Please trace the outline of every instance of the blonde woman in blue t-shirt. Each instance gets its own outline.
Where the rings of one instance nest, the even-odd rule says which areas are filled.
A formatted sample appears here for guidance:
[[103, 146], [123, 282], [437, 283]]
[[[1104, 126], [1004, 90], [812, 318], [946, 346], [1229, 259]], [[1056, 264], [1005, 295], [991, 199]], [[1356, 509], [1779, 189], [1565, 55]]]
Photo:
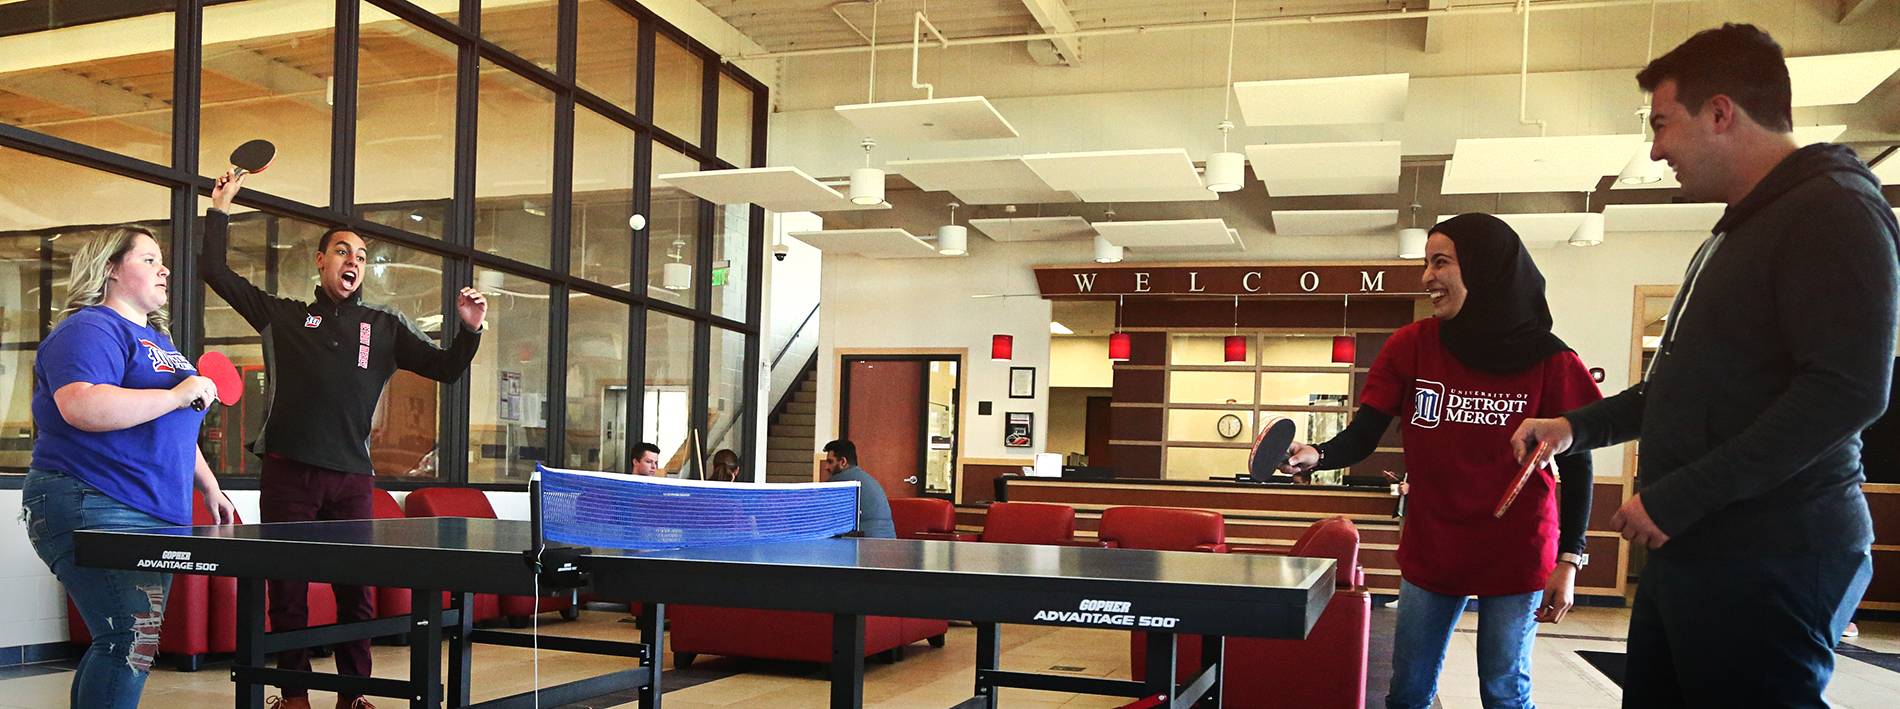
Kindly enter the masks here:
[[36, 433], [31, 466], [22, 490], [29, 538], [37, 553], [68, 591], [93, 638], [73, 677], [70, 705], [89, 709], [135, 707], [159, 644], [169, 573], [88, 568], [75, 563], [72, 532], [82, 529], [141, 528], [191, 524], [191, 486], [200, 488], [217, 523], [233, 522], [236, 514], [195, 443], [203, 413], [193, 408], [193, 401], [213, 401], [216, 387], [173, 347], [168, 335], [169, 271], [151, 231], [121, 226], [85, 245], [74, 255], [66, 305], [36, 353], [32, 410]]

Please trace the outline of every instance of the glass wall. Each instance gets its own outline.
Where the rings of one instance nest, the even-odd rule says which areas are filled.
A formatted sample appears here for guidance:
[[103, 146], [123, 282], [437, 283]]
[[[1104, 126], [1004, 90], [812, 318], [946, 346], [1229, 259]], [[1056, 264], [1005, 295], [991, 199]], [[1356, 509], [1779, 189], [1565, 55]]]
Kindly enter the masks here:
[[[371, 457], [378, 477], [392, 483], [519, 483], [537, 462], [623, 471], [632, 441], [651, 440], [664, 448], [668, 471], [687, 470], [714, 445], [734, 448], [751, 467], [764, 454], [746, 449], [757, 431], [756, 285], [748, 273], [762, 250], [761, 212], [750, 205], [709, 205], [654, 181], [655, 174], [747, 164], [766, 136], [753, 115], [764, 87], [633, 2], [577, 0], [565, 15], [557, 0], [481, 2], [466, 16], [455, 3], [418, 5], [377, 0], [220, 2], [204, 7], [199, 51], [175, 52], [175, 2], [46, 0], [42, 11], [0, 13], [0, 56], [13, 57], [0, 88], [0, 191], [0, 452], [0, 477], [24, 473], [34, 432], [29, 406], [33, 357], [65, 295], [71, 255], [86, 241], [121, 223], [153, 230], [178, 277], [196, 278], [206, 192], [239, 143], [262, 137], [278, 148], [274, 164], [249, 178], [233, 212], [227, 262], [240, 276], [278, 297], [308, 302], [314, 294], [316, 242], [332, 226], [348, 227], [368, 242], [371, 262], [361, 288], [364, 303], [398, 313], [440, 347], [464, 336], [455, 295], [466, 286], [487, 294], [486, 328], [470, 370], [447, 383], [400, 371], [389, 381], [372, 414]], [[297, 402], [272, 402], [266, 350], [257, 329], [210, 289], [173, 286], [174, 333], [181, 351], [220, 350], [240, 367], [249, 396], [208, 416], [199, 442], [218, 473], [240, 488], [259, 472], [258, 459], [246, 450], [270, 415], [296, 410]], [[630, 381], [642, 380], [642, 400], [632, 401]], [[339, 50], [339, 27], [356, 42]]]

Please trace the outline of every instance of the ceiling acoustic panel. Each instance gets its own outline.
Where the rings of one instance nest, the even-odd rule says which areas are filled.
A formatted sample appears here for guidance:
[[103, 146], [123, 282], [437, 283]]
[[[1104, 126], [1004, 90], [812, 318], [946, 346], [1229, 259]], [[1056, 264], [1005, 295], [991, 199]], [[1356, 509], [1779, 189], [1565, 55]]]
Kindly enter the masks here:
[[832, 230], [793, 232], [789, 235], [827, 254], [840, 255], [857, 255], [879, 259], [908, 258], [927, 258], [939, 256], [933, 244], [897, 228], [874, 228], [867, 229]]
[[1265, 185], [1269, 195], [1276, 197], [1371, 194], [1391, 194], [1397, 191], [1400, 178], [1401, 143], [1397, 141], [1373, 141], [1367, 142], [1255, 145], [1245, 146], [1246, 154], [1255, 174]]
[[1837, 105], [1858, 103], [1875, 88], [1900, 69], [1900, 49], [1878, 51], [1788, 58], [1786, 62], [1791, 84], [1792, 107]]
[[1147, 249], [1210, 249], [1228, 251], [1240, 251], [1244, 249], [1236, 231], [1229, 229], [1222, 219], [1189, 219], [1185, 220], [1134, 221], [1122, 222], [1095, 222], [1093, 227], [1111, 243], [1128, 248]]
[[868, 206], [852, 204], [847, 197], [817, 181], [796, 167], [765, 167], [662, 174], [655, 179], [661, 183], [675, 187], [714, 204], [734, 204], [753, 203], [773, 212], [830, 211], [873, 209], [890, 209], [889, 203]]
[[1086, 202], [1175, 201], [1218, 199], [1218, 195], [1205, 189], [1186, 149], [1148, 149], [1024, 155], [1023, 160], [1051, 189], [1073, 193]]
[[1409, 73], [1240, 82], [1232, 84], [1236, 100], [1247, 126], [1288, 126], [1391, 123], [1404, 121], [1409, 83]]
[[[1495, 216], [1510, 225], [1527, 247], [1548, 247], [1567, 243], [1570, 237], [1584, 220], [1584, 213], [1529, 213], [1525, 214], [1499, 214]], [[1437, 221], [1441, 222], [1457, 215], [1440, 215]]]
[[922, 190], [950, 192], [966, 205], [1003, 204], [1066, 203], [1079, 201], [1075, 194], [1052, 189], [1020, 156], [999, 156], [993, 157], [922, 160], [891, 160], [885, 165], [891, 172], [901, 175]]
[[1594, 190], [1603, 177], [1619, 173], [1643, 140], [1642, 134], [1622, 135], [1462, 139], [1457, 141], [1441, 187], [1441, 194], [1466, 194], [1557, 191], [1581, 192]]
[[843, 105], [835, 107], [836, 112], [851, 122], [863, 133], [881, 141], [951, 141], [1020, 137], [1012, 125], [982, 96], [961, 97]]
[[1398, 209], [1372, 210], [1274, 210], [1272, 216], [1275, 234], [1285, 236], [1359, 235], [1393, 232], [1397, 227]]
[[1038, 242], [1092, 239], [1098, 232], [1086, 219], [1076, 216], [1051, 216], [1047, 217], [1002, 218], [986, 218], [970, 219], [967, 223], [992, 240], [999, 242]]
[[1634, 232], [1709, 232], [1724, 213], [1727, 205], [1719, 203], [1672, 203], [1668, 204], [1626, 204], [1608, 205], [1604, 207], [1605, 231]]
[[[1831, 125], [1797, 126], [1792, 129], [1797, 144], [1804, 146], [1818, 143], [1831, 142], [1845, 132], [1847, 126], [1838, 124]], [[1682, 187], [1673, 170], [1665, 166], [1663, 178], [1659, 182], [1635, 184], [1627, 184], [1616, 181], [1612, 182], [1611, 189], [1676, 189]], [[1645, 142], [1641, 149], [1647, 154], [1650, 144]]]

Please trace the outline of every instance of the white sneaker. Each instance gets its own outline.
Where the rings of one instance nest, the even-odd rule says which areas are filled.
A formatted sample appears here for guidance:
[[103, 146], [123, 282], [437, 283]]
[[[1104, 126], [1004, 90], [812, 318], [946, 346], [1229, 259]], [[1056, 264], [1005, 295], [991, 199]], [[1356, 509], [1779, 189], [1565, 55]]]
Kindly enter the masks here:
[[1855, 623], [1850, 621], [1841, 634], [1841, 639], [1849, 639], [1856, 638], [1860, 635], [1860, 631]]

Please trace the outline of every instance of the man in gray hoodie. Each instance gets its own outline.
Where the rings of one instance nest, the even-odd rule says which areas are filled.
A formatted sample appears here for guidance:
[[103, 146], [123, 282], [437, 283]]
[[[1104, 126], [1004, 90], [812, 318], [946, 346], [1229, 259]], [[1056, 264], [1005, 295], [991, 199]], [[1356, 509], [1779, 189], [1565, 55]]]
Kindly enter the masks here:
[[1878, 181], [1847, 147], [1833, 145], [1798, 147], [1791, 134], [1790, 84], [1780, 45], [1754, 26], [1732, 24], [1699, 33], [1641, 71], [1637, 83], [1652, 94], [1653, 158], [1671, 163], [1690, 201], [1722, 201], [1730, 206], [1690, 263], [1653, 364], [1641, 383], [1613, 397], [1555, 418], [1527, 420], [1512, 439], [1520, 458], [1539, 441], [1550, 441], [1556, 453], [1643, 440], [1637, 491], [1612, 518], [1623, 537], [1652, 549], [1637, 590], [1630, 622], [1624, 706], [1823, 706], [1836, 641], [1871, 579], [1871, 517], [1861, 492], [1860, 433], [1885, 410], [1892, 375], [1896, 321], [1896, 224]]

